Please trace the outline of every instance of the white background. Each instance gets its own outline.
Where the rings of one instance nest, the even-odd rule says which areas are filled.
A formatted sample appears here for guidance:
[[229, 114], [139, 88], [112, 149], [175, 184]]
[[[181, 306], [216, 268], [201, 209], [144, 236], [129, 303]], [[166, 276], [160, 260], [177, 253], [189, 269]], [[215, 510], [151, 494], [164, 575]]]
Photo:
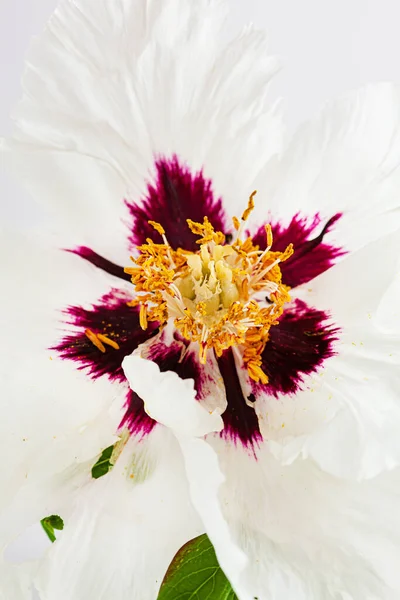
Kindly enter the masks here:
[[[312, 116], [324, 102], [349, 89], [353, 89], [370, 81], [392, 80], [400, 83], [400, 0], [231, 0], [232, 9], [227, 28], [227, 36], [249, 21], [269, 31], [271, 51], [282, 58], [283, 70], [274, 83], [273, 93], [285, 98], [288, 128], [292, 130], [299, 122]], [[12, 130], [8, 113], [20, 93], [20, 77], [25, 52], [31, 36], [39, 32], [56, 4], [56, 0], [0, 0], [0, 134], [7, 134]], [[2, 175], [0, 179], [0, 218], [4, 221], [22, 222], [26, 225], [38, 219], [39, 215], [27, 195], [8, 176]], [[31, 555], [44, 545], [40, 533], [34, 532], [14, 549], [14, 556]]]

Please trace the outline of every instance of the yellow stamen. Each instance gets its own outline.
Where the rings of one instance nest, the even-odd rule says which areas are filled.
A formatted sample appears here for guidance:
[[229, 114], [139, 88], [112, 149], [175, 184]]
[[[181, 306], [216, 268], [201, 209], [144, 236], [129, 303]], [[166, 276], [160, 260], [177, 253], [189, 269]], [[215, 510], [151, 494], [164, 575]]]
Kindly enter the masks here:
[[247, 278], [244, 278], [241, 283], [241, 290], [244, 300], [248, 300], [249, 298], [249, 282]]
[[[198, 238], [199, 251], [195, 252], [174, 249], [169, 246], [162, 226], [152, 221], [151, 225], [162, 235], [164, 243], [158, 244], [149, 239], [138, 248], [140, 255], [131, 258], [133, 266], [125, 268], [125, 272], [129, 273], [137, 295], [128, 305], [140, 307], [139, 318], [142, 329], [146, 329], [149, 322], [157, 322], [160, 329], [171, 321], [184, 339], [198, 344], [200, 361], [205, 365], [209, 349], [219, 356], [230, 347], [238, 347], [250, 378], [263, 384], [268, 383], [268, 376], [263, 372], [261, 356], [268, 341], [270, 328], [278, 323], [286, 302], [290, 301], [289, 288], [282, 283], [282, 275], [279, 265], [293, 254], [293, 247], [290, 243], [284, 252], [271, 251], [273, 240], [271, 225], [265, 225], [267, 249], [261, 252], [250, 235], [243, 241], [240, 237], [240, 230], [254, 208], [254, 191], [240, 221], [236, 216], [232, 220], [238, 235], [231, 245], [227, 244], [223, 233], [215, 230], [206, 216], [201, 223], [187, 219], [188, 227]], [[107, 341], [95, 336], [97, 345]], [[264, 301], [265, 296], [269, 299], [268, 303]]]
[[86, 329], [85, 332], [86, 337], [92, 342], [94, 346], [95, 346], [103, 353], [105, 353], [106, 349], [102, 342], [101, 341], [96, 334], [89, 329]]
[[119, 344], [111, 339], [107, 336], [99, 333], [97, 336], [98, 340], [99, 340], [105, 344], [108, 345], [117, 350], [120, 348]]
[[292, 256], [294, 252], [294, 248], [292, 243], [290, 243], [282, 254], [280, 261], [283, 262], [287, 260]]
[[257, 382], [261, 382], [264, 386], [268, 383], [268, 378], [266, 374], [262, 371], [261, 367], [256, 364], [250, 361], [247, 365], [248, 371], [250, 376], [253, 380]]
[[148, 221], [148, 222], [161, 236], [165, 235], [165, 231], [161, 224], [158, 223], [154, 221]]
[[267, 245], [269, 249], [272, 246], [273, 242], [272, 229], [270, 224], [266, 224], [265, 227], [265, 229], [267, 237]]
[[253, 191], [249, 198], [247, 207], [243, 213], [241, 219], [242, 217], [242, 221], [247, 221], [248, 218], [253, 210], [255, 206], [254, 198], [255, 194], [256, 196], [257, 190]]
[[143, 330], [146, 330], [147, 328], [148, 323], [147, 320], [147, 305], [145, 304], [141, 304], [140, 306], [139, 319], [140, 325]]

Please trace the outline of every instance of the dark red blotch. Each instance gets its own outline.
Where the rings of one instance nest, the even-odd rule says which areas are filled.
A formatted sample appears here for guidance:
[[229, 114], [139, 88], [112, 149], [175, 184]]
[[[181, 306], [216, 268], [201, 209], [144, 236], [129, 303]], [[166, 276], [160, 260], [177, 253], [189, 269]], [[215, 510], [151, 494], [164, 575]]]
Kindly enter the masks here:
[[[224, 430], [220, 433], [224, 437], [239, 441], [246, 447], [252, 447], [261, 440], [261, 435], [258, 422], [258, 418], [254, 409], [246, 403], [246, 400], [241, 387], [238, 373], [233, 354], [232, 349], [227, 349], [218, 360], [218, 364], [225, 387], [227, 399], [227, 407], [222, 416], [224, 423]], [[253, 400], [250, 396], [248, 400]]]
[[270, 380], [267, 385], [254, 384], [255, 395], [261, 391], [269, 395], [278, 396], [282, 394], [294, 394], [301, 388], [304, 381], [304, 376], [316, 372], [326, 359], [334, 355], [334, 343], [338, 338], [339, 329], [329, 323], [329, 316], [323, 311], [308, 307], [303, 301], [296, 300], [291, 308], [287, 309], [280, 318], [278, 325], [271, 327], [268, 340], [262, 356], [262, 368]]
[[126, 202], [133, 220], [132, 232], [130, 238], [132, 245], [137, 246], [146, 242], [147, 237], [158, 243], [162, 242], [160, 234], [155, 231], [148, 221], [152, 220], [159, 223], [164, 227], [169, 244], [175, 249], [181, 248], [191, 251], [197, 251], [199, 247], [196, 243], [198, 237], [191, 232], [187, 224], [187, 219], [202, 223], [206, 215], [216, 230], [229, 233], [226, 226], [226, 219], [221, 199], [214, 199], [211, 179], [206, 179], [201, 171], [193, 174], [186, 165], [174, 156], [168, 160], [163, 158], [156, 161], [156, 178], [154, 183], [149, 183], [147, 187], [147, 195], [139, 204]]
[[[322, 219], [318, 214], [310, 219], [297, 213], [286, 227], [278, 222], [272, 222], [273, 244], [272, 251], [283, 251], [291, 242], [294, 247], [294, 254], [286, 261], [280, 264], [283, 282], [292, 288], [308, 282], [330, 268], [337, 258], [344, 255], [345, 251], [341, 248], [324, 242], [324, 237], [333, 227], [342, 215], [338, 213], [331, 218], [322, 227]], [[264, 224], [253, 236], [253, 240], [262, 250], [266, 248], [266, 237]], [[319, 227], [321, 232], [317, 233]]]
[[[253, 446], [261, 437], [258, 425], [258, 420], [254, 409], [246, 404], [240, 385], [232, 350], [228, 349], [217, 361], [224, 382], [227, 398], [227, 407], [222, 416], [224, 423], [224, 429], [220, 435], [226, 438], [241, 442], [245, 446]], [[197, 352], [193, 351], [183, 352], [187, 343], [183, 340], [166, 346], [162, 341], [151, 346], [147, 357], [157, 363], [161, 371], [174, 371], [183, 379], [193, 378], [196, 391], [199, 399], [203, 396], [202, 385], [206, 375], [204, 368], [199, 362]]]
[[[117, 290], [113, 290], [88, 309], [78, 306], [71, 306], [64, 311], [67, 323], [75, 327], [76, 331], [68, 332], [54, 348], [62, 358], [75, 361], [80, 369], [86, 369], [93, 379], [106, 375], [111, 381], [125, 382], [126, 380], [122, 367], [122, 362], [125, 357], [131, 354], [140, 345], [156, 334], [158, 330], [156, 324], [151, 323], [145, 332], [140, 328], [138, 308], [126, 305], [130, 298]], [[130, 390], [127, 395], [126, 412], [122, 425], [127, 425], [133, 433], [147, 433], [154, 427], [155, 423], [144, 411], [143, 402], [135, 393]], [[85, 334], [85, 329], [89, 329], [96, 334], [102, 333], [120, 345], [118, 350], [108, 346], [103, 354], [88, 338]]]

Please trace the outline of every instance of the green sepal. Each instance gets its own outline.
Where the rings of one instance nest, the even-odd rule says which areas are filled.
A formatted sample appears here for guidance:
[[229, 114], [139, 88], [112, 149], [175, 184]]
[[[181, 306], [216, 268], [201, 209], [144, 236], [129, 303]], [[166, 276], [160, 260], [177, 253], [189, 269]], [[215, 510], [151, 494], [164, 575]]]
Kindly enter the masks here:
[[60, 516], [56, 515], [52, 515], [47, 517], [46, 517], [40, 521], [41, 524], [45, 532], [52, 543], [56, 542], [56, 538], [54, 530], [63, 530], [64, 526], [63, 520]]
[[112, 454], [114, 450], [114, 445], [111, 445], [104, 450], [98, 460], [92, 468], [91, 473], [93, 478], [97, 479], [105, 475], [112, 469], [113, 465], [111, 461]]
[[178, 551], [168, 569], [160, 588], [158, 600], [237, 600], [237, 597], [218, 563], [214, 549], [208, 537], [204, 534], [188, 542]]

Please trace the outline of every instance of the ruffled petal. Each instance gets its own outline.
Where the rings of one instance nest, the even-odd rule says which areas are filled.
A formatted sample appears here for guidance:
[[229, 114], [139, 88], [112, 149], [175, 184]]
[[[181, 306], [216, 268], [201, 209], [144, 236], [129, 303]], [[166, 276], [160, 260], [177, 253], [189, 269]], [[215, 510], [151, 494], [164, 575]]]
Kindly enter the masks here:
[[[212, 431], [220, 431], [223, 427], [222, 417], [215, 411], [208, 411], [196, 400], [196, 392], [193, 379], [181, 379], [176, 373], [170, 372], [162, 373], [159, 367], [153, 362], [137, 356], [131, 356], [124, 359], [123, 369], [131, 386], [138, 395], [146, 398], [145, 408], [149, 415], [158, 422], [176, 431], [178, 435], [203, 436]], [[157, 381], [157, 388], [152, 385], [153, 379]]]
[[177, 444], [170, 432], [165, 428], [159, 428], [143, 441], [131, 438], [113, 469], [106, 476], [88, 483], [76, 497], [72, 514], [42, 565], [35, 582], [43, 600], [86, 600], [91, 597], [100, 600], [154, 600], [165, 573], [174, 555], [183, 544], [203, 531], [201, 524], [190, 502], [181, 453]]
[[343, 214], [325, 238], [324, 242], [347, 251], [356, 249], [398, 228], [400, 223], [399, 199], [400, 165], [400, 98], [398, 89], [391, 85], [383, 83], [369, 86], [328, 105], [317, 118], [301, 127], [281, 157], [270, 163], [256, 185], [260, 195], [268, 200], [268, 216], [263, 205], [256, 206], [255, 221], [258, 214], [261, 222], [279, 220], [282, 226], [288, 226], [301, 206], [301, 216], [312, 217], [318, 213], [324, 224], [336, 213]]
[[[353, 600], [395, 600], [400, 592], [400, 577], [396, 566], [399, 559], [400, 527], [396, 508], [400, 499], [400, 469], [363, 482], [344, 480], [323, 471], [312, 460], [296, 459], [289, 465], [282, 465], [271, 453], [267, 444], [258, 449], [256, 456], [212, 433], [204, 439], [193, 439], [176, 428], [171, 415], [169, 421], [183, 451], [192, 500], [216, 549], [217, 555], [240, 600], [264, 599], [279, 600], [283, 597], [295, 597], [301, 600], [326, 598], [332, 600], [345, 595]], [[185, 398], [183, 388], [179, 386], [181, 411], [187, 409], [186, 416], [190, 416], [192, 392], [188, 386]], [[154, 372], [148, 380], [150, 397], [154, 400], [160, 381]], [[157, 399], [158, 407], [165, 403], [164, 394]], [[177, 379], [168, 374], [171, 385]]]
[[[227, 350], [222, 357], [216, 358], [210, 351], [207, 356], [207, 361], [205, 365], [201, 365], [198, 354], [198, 347], [182, 339], [171, 338], [164, 333], [138, 348], [138, 350], [133, 354], [157, 363], [161, 373], [172, 372], [185, 381], [193, 379], [196, 401], [211, 414], [222, 415], [223, 425], [218, 430], [216, 426], [215, 431], [221, 431], [220, 435], [225, 438], [241, 444], [253, 452], [253, 446], [257, 444], [261, 437], [257, 415], [251, 403], [255, 398], [251, 388], [247, 382], [248, 377], [242, 374], [247, 372], [242, 367], [241, 362], [237, 363], [232, 350]], [[131, 393], [139, 397], [138, 390], [142, 388], [144, 375], [138, 368], [126, 367], [130, 360], [129, 356], [124, 362], [123, 367], [131, 386]], [[148, 401], [146, 411], [157, 421], [164, 423], [164, 417], [148, 408]], [[180, 399], [175, 399], [178, 404]], [[165, 405], [166, 411], [169, 405]]]
[[248, 28], [224, 49], [220, 49], [220, 35], [227, 4], [218, 0], [200, 0], [196, 3], [172, 0], [154, 4], [146, 0], [127, 0], [111, 6], [106, 0], [63, 0], [43, 34], [32, 44], [23, 81], [25, 94], [15, 112], [16, 130], [13, 138], [4, 144], [11, 167], [37, 198], [48, 205], [70, 232], [70, 243], [86, 245], [120, 265], [127, 253], [128, 229], [120, 219], [129, 217], [123, 199], [138, 201], [144, 197], [146, 182], [153, 180], [155, 159], [177, 155], [195, 172], [204, 169], [204, 177], [213, 179], [216, 195], [242, 208], [254, 186], [254, 178], [272, 154], [281, 148], [281, 123], [275, 107], [266, 102], [268, 85], [277, 68], [277, 61], [268, 55], [265, 34]]
[[178, 336], [172, 336], [165, 329], [162, 334], [139, 347], [137, 353], [141, 357], [155, 362], [159, 367], [161, 372], [174, 371], [182, 380], [193, 379], [196, 392], [196, 399], [209, 411], [215, 411], [221, 414], [226, 410], [227, 401], [225, 388], [221, 379], [217, 362], [212, 353], [208, 353], [206, 365], [202, 365], [199, 358], [197, 345], [189, 343]]

